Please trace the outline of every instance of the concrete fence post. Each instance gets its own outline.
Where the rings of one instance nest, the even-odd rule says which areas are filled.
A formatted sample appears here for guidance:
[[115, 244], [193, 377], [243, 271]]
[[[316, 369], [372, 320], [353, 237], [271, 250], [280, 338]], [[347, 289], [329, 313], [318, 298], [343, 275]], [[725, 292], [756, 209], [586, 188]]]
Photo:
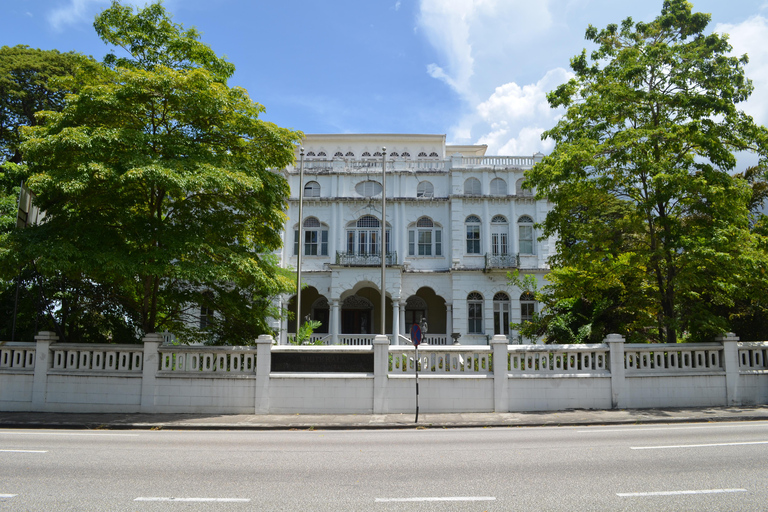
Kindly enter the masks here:
[[33, 384], [32, 402], [33, 410], [43, 410], [46, 404], [47, 388], [47, 373], [50, 366], [50, 346], [59, 339], [55, 333], [48, 331], [41, 331], [35, 337], [36, 345]]
[[509, 412], [508, 366], [508, 338], [504, 335], [494, 335], [490, 342], [492, 350], [494, 385], [494, 411], [498, 413]]
[[271, 362], [271, 348], [274, 343], [274, 338], [270, 335], [260, 335], [255, 342], [257, 350], [256, 359], [256, 373], [254, 394], [255, 402], [254, 406], [255, 414], [269, 414], [270, 410], [270, 391], [269, 386], [270, 382]]
[[608, 345], [610, 357], [609, 365], [611, 376], [611, 400], [612, 408], [622, 408], [626, 407], [627, 399], [625, 376], [625, 365], [624, 348], [625, 338], [618, 334], [608, 334], [603, 342]]
[[375, 335], [373, 342], [374, 360], [373, 406], [373, 414], [382, 414], [386, 412], [387, 395], [386, 391], [388, 380], [389, 356], [389, 349], [390, 341], [388, 335]]
[[739, 337], [732, 333], [716, 336], [715, 341], [722, 343], [723, 347], [723, 364], [726, 375], [726, 405], [741, 405], [741, 395], [739, 387], [740, 381], [740, 369], [738, 347]]
[[155, 404], [156, 386], [156, 374], [160, 367], [158, 347], [164, 342], [162, 333], [150, 333], [145, 335], [142, 339], [144, 346], [142, 371], [141, 400], [140, 411], [144, 413], [152, 413], [157, 412]]

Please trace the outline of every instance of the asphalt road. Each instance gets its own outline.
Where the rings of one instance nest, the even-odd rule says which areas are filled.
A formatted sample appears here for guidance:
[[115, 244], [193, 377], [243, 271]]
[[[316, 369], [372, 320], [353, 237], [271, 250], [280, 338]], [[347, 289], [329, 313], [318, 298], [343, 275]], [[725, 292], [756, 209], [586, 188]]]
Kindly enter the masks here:
[[374, 511], [501, 510], [768, 510], [768, 422], [726, 423], [622, 426], [356, 431], [265, 431], [257, 432], [0, 430], [0, 510], [78, 511], [297, 510], [370, 510]]

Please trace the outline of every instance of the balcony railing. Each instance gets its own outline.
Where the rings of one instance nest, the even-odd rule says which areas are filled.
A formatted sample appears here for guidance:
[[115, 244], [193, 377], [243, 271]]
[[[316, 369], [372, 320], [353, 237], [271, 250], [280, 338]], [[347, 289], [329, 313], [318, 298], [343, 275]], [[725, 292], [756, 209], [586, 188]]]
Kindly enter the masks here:
[[485, 269], [502, 268], [519, 268], [520, 264], [520, 258], [519, 254], [498, 254], [486, 253], [485, 258]]
[[[381, 265], [381, 254], [362, 254], [346, 253], [336, 252], [336, 264], [346, 266], [359, 266], [364, 267]], [[397, 252], [386, 253], [386, 265], [397, 265]]]

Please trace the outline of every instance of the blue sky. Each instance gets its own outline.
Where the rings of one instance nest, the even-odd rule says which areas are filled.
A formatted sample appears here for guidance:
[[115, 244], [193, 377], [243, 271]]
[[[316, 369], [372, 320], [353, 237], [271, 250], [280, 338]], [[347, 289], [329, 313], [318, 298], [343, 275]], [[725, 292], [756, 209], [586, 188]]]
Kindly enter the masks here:
[[[266, 106], [265, 120], [310, 133], [446, 133], [450, 143], [488, 143], [488, 154], [525, 155], [552, 150], [550, 141], [540, 141], [540, 133], [554, 124], [558, 112], [549, 110], [544, 94], [569, 78], [569, 59], [588, 46], [583, 36], [588, 23], [600, 28], [630, 16], [648, 22], [660, 13], [663, 0], [336, 0], [330, 1], [166, 0], [165, 5], [177, 22], [200, 29], [203, 41], [236, 65], [237, 71], [230, 84], [246, 87], [252, 98]], [[0, 0], [3, 28], [0, 32], [0, 45], [24, 44], [36, 48], [80, 51], [100, 59], [110, 50], [95, 34], [91, 25], [96, 14], [109, 5], [109, 0]], [[694, 10], [713, 14], [710, 29], [730, 34], [735, 53], [750, 55], [747, 73], [757, 89], [744, 108], [762, 124], [768, 124], [768, 0], [694, 0]], [[144, 6], [144, 1], [123, 1]]]

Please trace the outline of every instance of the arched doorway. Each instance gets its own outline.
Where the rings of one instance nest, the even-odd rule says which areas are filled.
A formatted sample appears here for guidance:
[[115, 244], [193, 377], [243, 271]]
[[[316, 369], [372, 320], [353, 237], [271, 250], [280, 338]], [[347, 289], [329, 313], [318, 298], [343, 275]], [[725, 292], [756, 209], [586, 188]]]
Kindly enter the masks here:
[[343, 300], [341, 307], [341, 330], [342, 334], [368, 334], [372, 333], [373, 303], [367, 298], [357, 295], [352, 295]]

